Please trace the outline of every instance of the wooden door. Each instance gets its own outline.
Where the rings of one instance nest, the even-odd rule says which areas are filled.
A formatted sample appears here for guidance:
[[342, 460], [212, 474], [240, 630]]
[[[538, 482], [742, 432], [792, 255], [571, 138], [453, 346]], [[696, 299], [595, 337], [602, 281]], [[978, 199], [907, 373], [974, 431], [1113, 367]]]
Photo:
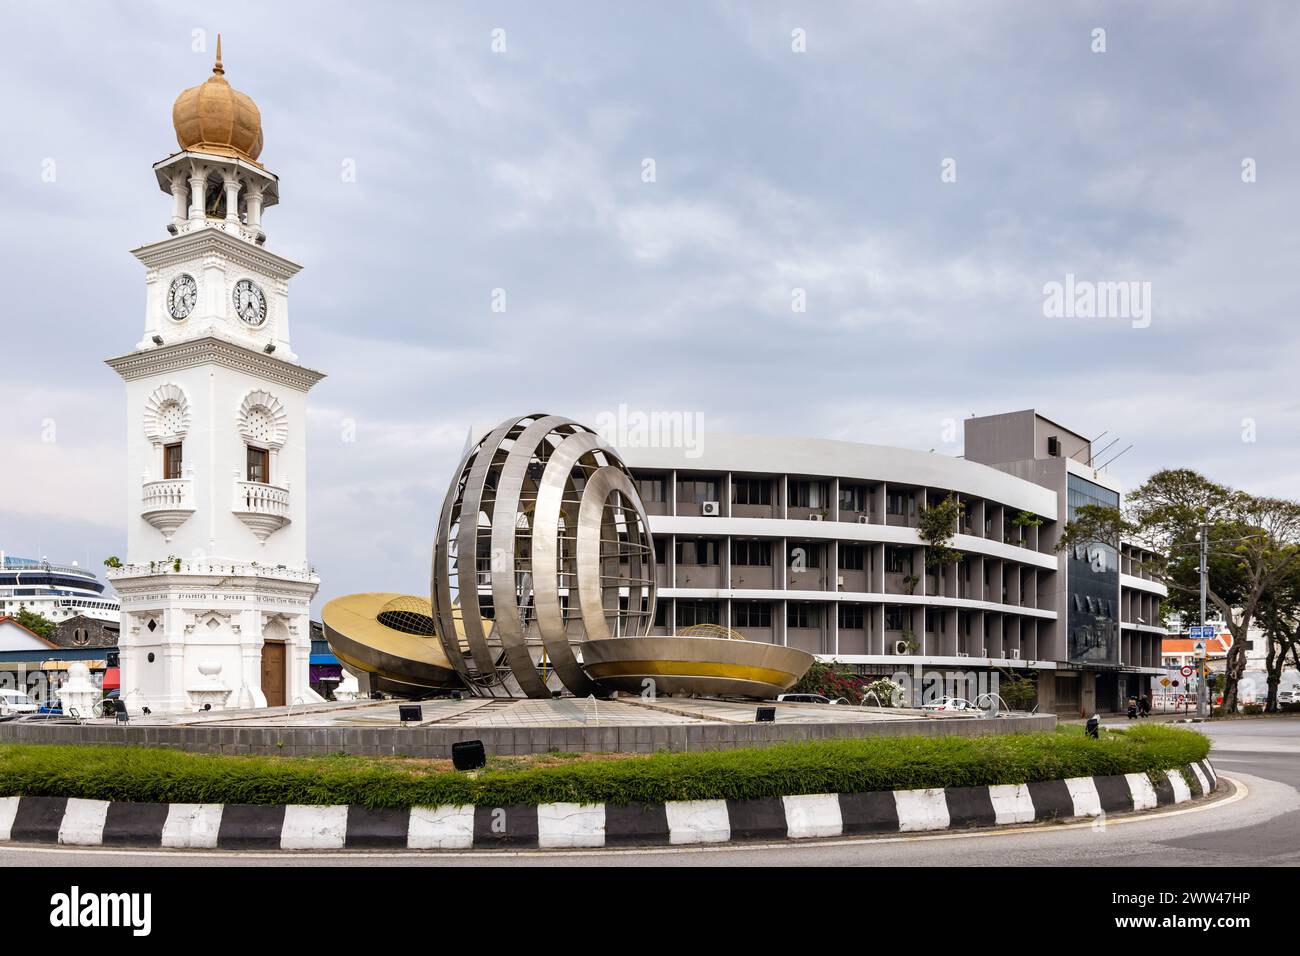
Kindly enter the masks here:
[[261, 686], [267, 702], [267, 706], [284, 706], [286, 702], [286, 643], [269, 641], [264, 643], [261, 658]]

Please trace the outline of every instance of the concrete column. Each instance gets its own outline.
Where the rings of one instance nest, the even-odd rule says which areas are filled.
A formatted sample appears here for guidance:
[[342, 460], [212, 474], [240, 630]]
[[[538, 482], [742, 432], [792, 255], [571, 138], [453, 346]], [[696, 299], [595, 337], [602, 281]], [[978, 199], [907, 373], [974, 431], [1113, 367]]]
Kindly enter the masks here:
[[251, 230], [260, 230], [263, 202], [263, 196], [261, 188], [250, 183], [245, 191], [246, 197], [247, 225]]
[[205, 197], [206, 175], [201, 172], [197, 172], [189, 178], [190, 192], [189, 220], [202, 220], [204, 216], [204, 203]]
[[237, 178], [231, 176], [224, 179], [224, 187], [227, 205], [225, 219], [228, 223], [239, 224], [238, 200], [240, 188], [240, 184]]
[[172, 220], [173, 225], [178, 226], [187, 219], [189, 202], [188, 189], [186, 179], [182, 176], [175, 176], [170, 183], [170, 187], [174, 200]]

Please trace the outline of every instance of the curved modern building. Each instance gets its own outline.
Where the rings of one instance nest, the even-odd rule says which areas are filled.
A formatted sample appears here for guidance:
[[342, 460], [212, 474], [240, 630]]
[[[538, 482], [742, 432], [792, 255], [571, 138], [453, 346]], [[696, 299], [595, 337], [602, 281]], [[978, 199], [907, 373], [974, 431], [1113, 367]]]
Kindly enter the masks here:
[[[1059, 534], [1074, 508], [1086, 503], [1120, 504], [1120, 489], [1113, 479], [1093, 467], [1089, 440], [1029, 410], [966, 420], [964, 459], [900, 448], [828, 440], [705, 434], [693, 443], [661, 441], [654, 447], [617, 446], [636, 479], [655, 541], [659, 595], [653, 633], [667, 634], [698, 623], [733, 627], [747, 638], [789, 646], [853, 665], [862, 673], [887, 675], [919, 665], [926, 672], [1036, 675], [1041, 709], [1067, 714], [1118, 709], [1160, 672], [1162, 586], [1141, 569], [1141, 548], [1096, 546], [1058, 553]], [[952, 543], [962, 557], [938, 567], [928, 567], [918, 524], [920, 511], [953, 495], [963, 504], [961, 525]]]

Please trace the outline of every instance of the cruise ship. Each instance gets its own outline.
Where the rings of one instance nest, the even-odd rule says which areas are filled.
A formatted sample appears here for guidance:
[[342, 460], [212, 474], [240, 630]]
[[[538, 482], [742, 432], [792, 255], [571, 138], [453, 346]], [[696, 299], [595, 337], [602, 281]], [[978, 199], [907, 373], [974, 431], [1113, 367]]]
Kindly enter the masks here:
[[90, 571], [76, 565], [56, 565], [44, 559], [39, 560], [10, 556], [0, 552], [0, 616], [16, 615], [21, 608], [39, 613], [56, 624], [79, 615], [116, 623], [120, 617], [120, 605], [116, 598], [104, 595], [105, 587]]

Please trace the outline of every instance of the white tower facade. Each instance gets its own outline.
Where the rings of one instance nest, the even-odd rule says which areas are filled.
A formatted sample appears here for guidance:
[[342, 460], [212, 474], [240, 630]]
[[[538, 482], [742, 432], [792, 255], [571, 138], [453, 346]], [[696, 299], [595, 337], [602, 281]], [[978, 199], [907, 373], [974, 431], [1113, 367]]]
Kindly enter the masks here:
[[213, 77], [180, 95], [172, 112], [180, 150], [154, 166], [160, 187], [174, 198], [167, 238], [132, 251], [146, 270], [144, 332], [132, 352], [107, 361], [125, 381], [127, 392], [128, 537], [126, 561], [108, 574], [121, 599], [121, 687], [130, 709], [162, 713], [226, 707], [266, 707], [320, 699], [309, 687], [309, 605], [320, 583], [308, 561], [306, 525], [306, 399], [321, 374], [299, 364], [290, 344], [288, 283], [301, 266], [266, 249], [262, 212], [278, 201], [278, 178], [257, 161], [262, 145], [260, 115], [252, 101], [225, 81], [219, 39]]

